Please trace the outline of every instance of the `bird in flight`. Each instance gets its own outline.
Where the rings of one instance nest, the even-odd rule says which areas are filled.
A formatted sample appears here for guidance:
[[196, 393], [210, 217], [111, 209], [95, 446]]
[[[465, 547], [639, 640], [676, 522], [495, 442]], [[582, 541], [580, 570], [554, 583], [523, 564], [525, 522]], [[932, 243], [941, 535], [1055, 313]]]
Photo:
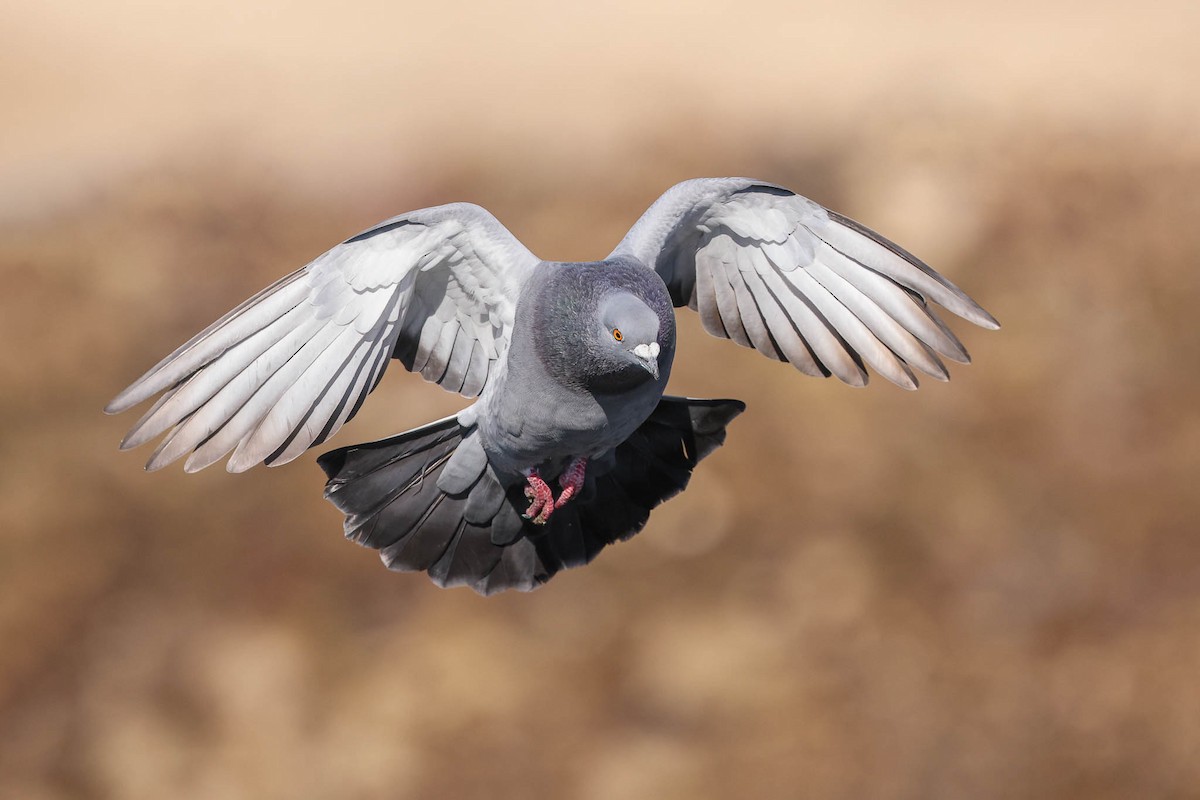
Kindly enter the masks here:
[[459, 202], [394, 217], [340, 244], [243, 303], [170, 354], [115, 398], [105, 410], [114, 414], [161, 395], [121, 442], [124, 450], [164, 436], [145, 467], [154, 471], [187, 455], [185, 470], [197, 471], [227, 456], [229, 472], [285, 463], [336, 433], [357, 411], [393, 359], [446, 389], [477, 400], [456, 415], [381, 441], [336, 449], [317, 459], [327, 477], [325, 496], [345, 514], [345, 536], [378, 551], [389, 569], [426, 572], [440, 586], [468, 585], [482, 594], [536, 588], [562, 569], [587, 564], [606, 545], [638, 533], [654, 507], [684, 489], [696, 464], [724, 442], [726, 425], [745, 409], [741, 402], [664, 396], [676, 349], [674, 307], [698, 310], [704, 329], [813, 376], [833, 376], [855, 387], [868, 383], [867, 366], [905, 389], [917, 389], [917, 373], [947, 381], [946, 360], [968, 363], [966, 349], [933, 311], [934, 303], [984, 328], [998, 329], [996, 320], [942, 275], [882, 236], [781, 186], [739, 177], [680, 182], [653, 203], [606, 259], [565, 264], [537, 258], [484, 208]]

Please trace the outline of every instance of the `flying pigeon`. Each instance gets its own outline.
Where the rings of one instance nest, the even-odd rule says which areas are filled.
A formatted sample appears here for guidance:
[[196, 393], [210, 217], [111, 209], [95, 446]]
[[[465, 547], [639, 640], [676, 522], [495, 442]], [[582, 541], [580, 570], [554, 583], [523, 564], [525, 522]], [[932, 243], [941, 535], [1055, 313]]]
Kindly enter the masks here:
[[868, 383], [867, 366], [905, 389], [917, 389], [916, 372], [947, 381], [943, 358], [967, 364], [967, 351], [930, 307], [932, 302], [984, 328], [997, 329], [997, 321], [947, 279], [884, 237], [779, 185], [744, 178], [694, 179], [672, 187], [646, 211], [607, 259], [569, 264], [538, 259], [484, 208], [459, 202], [396, 216], [345, 241], [246, 301], [165, 358], [112, 401], [105, 412], [115, 414], [162, 394], [120, 444], [126, 450], [165, 434], [146, 466], [153, 471], [187, 455], [185, 470], [197, 471], [227, 456], [229, 472], [285, 463], [333, 435], [356, 413], [391, 361], [475, 402], [458, 414], [387, 439], [329, 451], [317, 460], [327, 476], [325, 495], [345, 516], [345, 536], [378, 551], [389, 570], [424, 571], [440, 586], [466, 585], [483, 594], [536, 588], [564, 568], [587, 564], [606, 546], [640, 532], [653, 508], [684, 489], [696, 464], [724, 442], [727, 424], [745, 409], [742, 402], [664, 396], [676, 351], [674, 307], [698, 310], [704, 329], [813, 376], [834, 376], [855, 387]]

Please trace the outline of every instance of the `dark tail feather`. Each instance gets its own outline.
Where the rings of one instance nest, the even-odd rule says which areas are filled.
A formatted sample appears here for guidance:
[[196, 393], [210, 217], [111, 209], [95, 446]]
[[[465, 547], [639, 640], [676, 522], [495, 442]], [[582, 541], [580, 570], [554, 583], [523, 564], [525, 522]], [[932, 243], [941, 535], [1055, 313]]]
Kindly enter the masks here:
[[[438, 586], [469, 585], [484, 594], [508, 588], [532, 590], [550, 577], [537, 567], [532, 545], [521, 534], [529, 525], [508, 501], [494, 473], [484, 460], [465, 482], [466, 488], [448, 493], [437, 486], [449, 462], [460, 446], [479, 447], [454, 417], [380, 441], [343, 448], [322, 455], [318, 460], [328, 479], [324, 496], [346, 515], [344, 525], [346, 538], [378, 550], [387, 568], [399, 571], [427, 571]], [[478, 508], [488, 509], [487, 515], [479, 515]], [[506, 547], [492, 542], [513, 542]]]
[[437, 483], [458, 447], [479, 449], [470, 432], [451, 418], [388, 439], [329, 452], [317, 460], [327, 476], [326, 497], [345, 513], [346, 537], [379, 551], [388, 568], [403, 571], [426, 571], [438, 586], [468, 585], [484, 595], [511, 588], [527, 591], [538, 587], [561, 569], [586, 564], [607, 544], [629, 538], [642, 529], [654, 507], [684, 489], [696, 464], [724, 442], [726, 425], [745, 408], [735, 400], [695, 400], [665, 397], [645, 423], [616, 450], [613, 469], [591, 477], [583, 495], [554, 512], [547, 526], [536, 526], [519, 516], [528, 503], [520, 480], [504, 490], [490, 466], [483, 462], [476, 477], [463, 480], [461, 464], [472, 464], [471, 457], [456, 460], [454, 490], [447, 494]]
[[[435, 484], [437, 474], [463, 439], [458, 422], [451, 418], [387, 439], [332, 451], [317, 458], [328, 479], [324, 496], [347, 515], [344, 523], [346, 536], [365, 546], [381, 549], [404, 537], [439, 497]], [[388, 508], [400, 500], [422, 509], [404, 529], [385, 525]]]
[[685, 489], [696, 464], [724, 443], [727, 425], [746, 408], [743, 402], [735, 400], [713, 400], [664, 397], [651, 415], [615, 452], [615, 464], [610, 471], [591, 477], [591, 491], [554, 512], [543, 535], [533, 538], [540, 560], [551, 575], [565, 567], [575, 567], [589, 562], [608, 544], [629, 539], [644, 528], [652, 509]]

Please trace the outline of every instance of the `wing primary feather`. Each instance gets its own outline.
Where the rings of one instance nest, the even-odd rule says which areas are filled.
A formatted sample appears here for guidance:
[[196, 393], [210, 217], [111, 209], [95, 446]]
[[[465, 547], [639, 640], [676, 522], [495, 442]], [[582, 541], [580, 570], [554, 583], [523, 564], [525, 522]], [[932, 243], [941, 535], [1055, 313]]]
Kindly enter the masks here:
[[953, 283], [899, 246], [855, 221], [834, 212], [828, 212], [832, 224], [810, 231], [815, 236], [849, 257], [884, 274], [917, 291], [958, 315], [984, 328], [999, 329], [999, 323]]
[[336, 339], [341, 329], [325, 320], [312, 320], [316, 330], [304, 329], [297, 331], [298, 347], [290, 346], [278, 354], [287, 359], [274, 359], [260, 366], [257, 362], [241, 374], [192, 417], [176, 437], [166, 463], [183, 455], [188, 449], [196, 448], [185, 464], [185, 470], [192, 472], [214, 463], [232, 450], [247, 436], [278, 397], [291, 386], [307, 366]]
[[258, 359], [272, 346], [289, 335], [311, 310], [304, 306], [297, 306], [266, 327], [238, 343], [195, 372], [181, 384], [168, 402], [157, 404], [152, 412], [143, 417], [128, 433], [122, 445], [127, 448], [137, 446], [152, 439], [180, 422], [206, 403], [226, 385]]
[[903, 361], [940, 380], [946, 380], [948, 376], [941, 362], [931, 357], [925, 347], [869, 297], [817, 260], [806, 268], [815, 279], [866, 326], [876, 337]]
[[833, 330], [831, 326], [812, 305], [810, 300], [801, 294], [776, 271], [768, 269], [759, 275], [804, 338], [820, 363], [835, 376], [847, 384], [861, 387], [867, 384], [867, 375], [844, 342]]
[[744, 273], [744, 278], [769, 328], [772, 338], [787, 361], [803, 374], [815, 377], [828, 377], [831, 373], [821, 365], [811, 348], [760, 276], [756, 273]]
[[378, 363], [375, 366], [365, 390], [359, 394], [353, 406], [346, 415], [342, 422], [354, 417], [360, 409], [368, 394], [374, 391], [380, 382], [387, 366], [388, 360], [386, 353], [381, 353]]
[[954, 333], [940, 317], [924, 302], [917, 302], [918, 307], [940, 331], [945, 341], [949, 343], [948, 352], [943, 352], [944, 356], [963, 364], [971, 364], [971, 357], [966, 348]]
[[365, 368], [345, 396], [340, 406], [331, 414], [323, 427], [310, 446], [321, 444], [337, 433], [343, 425], [355, 416], [369, 394], [373, 391], [382, 375], [389, 359], [387, 351], [381, 348], [374, 353], [371, 360], [362, 364]]
[[[361, 360], [352, 385], [341, 397], [336, 407], [327, 415], [317, 409], [311, 419], [325, 419], [324, 426], [305, 449], [321, 444], [336, 434], [344, 424], [355, 416], [369, 393], [375, 388], [390, 357], [386, 349], [377, 348], [370, 358]], [[296, 451], [297, 442], [293, 439], [282, 446], [265, 461], [268, 466], [275, 466], [294, 459], [302, 450]]]
[[[287, 463], [307, 450], [328, 422], [345, 403], [352, 384], [368, 370], [369, 360], [362, 354], [371, 349], [371, 343], [365, 340], [355, 343], [306, 410], [293, 409], [287, 402], [287, 397], [281, 398], [245, 441], [244, 446], [261, 453], [273, 442], [275, 448], [259, 460], [269, 466]], [[309, 370], [317, 370], [319, 361]], [[272, 433], [272, 423], [277, 429]]]
[[225, 430], [228, 422], [277, 370], [284, 365], [316, 335], [324, 325], [321, 321], [309, 319], [278, 341], [266, 347], [252, 363], [229, 381], [164, 439], [147, 464], [147, 469], [154, 470], [167, 465], [203, 443], [208, 444], [219, 431]]
[[358, 392], [352, 404], [348, 404], [342, 411], [336, 421], [332, 421], [314, 444], [322, 442], [332, 436], [347, 421], [357, 415], [366, 398], [378, 385], [386, 369], [389, 358], [386, 350], [382, 350], [376, 355], [377, 360], [373, 366], [367, 380], [364, 384], [364, 389]]
[[[288, 462], [306, 451], [340, 414], [352, 393], [358, 392], [369, 374], [379, 352], [389, 353], [394, 347], [394, 329], [405, 294], [393, 291], [385, 300], [382, 312], [374, 313], [375, 323], [371, 328], [361, 332], [357, 323], [351, 329], [360, 334], [357, 338], [347, 333], [350, 349], [340, 365], [333, 369], [327, 369], [327, 365], [336, 357], [337, 349], [331, 348], [307, 369], [302, 380], [314, 385], [324, 374], [328, 378], [318, 392], [306, 391], [302, 381], [295, 384], [288, 393], [313, 398], [306, 411], [294, 402], [287, 402], [287, 396], [281, 398], [257, 427], [251, 438], [263, 442], [277, 440], [277, 446], [264, 460], [271, 466]], [[277, 429], [271, 434], [272, 425]]]
[[828, 268], [853, 285], [883, 308], [885, 312], [923, 343], [952, 360], [961, 361], [966, 357], [961, 344], [952, 334], [947, 335], [945, 327], [935, 323], [929, 310], [920, 296], [906, 289], [889, 278], [861, 265], [832, 248], [822, 244], [821, 260]]
[[162, 406], [166, 404], [179, 390], [186, 382], [186, 381], [166, 390], [135, 424], [121, 441], [119, 445], [119, 450], [124, 451], [137, 446], [141, 443], [134, 440], [135, 433], [159, 412]]
[[811, 300], [822, 316], [832, 324], [835, 332], [842, 337], [855, 353], [889, 380], [905, 389], [912, 390], [917, 387], [911, 376], [900, 364], [893, 352], [874, 336], [864, 323], [813, 277], [806, 267], [786, 274], [786, 278], [802, 295]]
[[307, 293], [306, 285], [298, 280], [304, 270], [300, 270], [276, 282], [240, 305], [191, 339], [157, 364], [115, 398], [106, 409], [106, 413], [114, 414], [126, 410], [184, 379], [234, 345], [270, 324], [302, 302]]
[[733, 287], [743, 325], [752, 342], [754, 348], [767, 357], [773, 360], [785, 360], [772, 337], [759, 307], [750, 293], [743, 280], [739, 277]]
[[[382, 345], [376, 347], [370, 358], [361, 380], [356, 380], [344, 401], [330, 416], [324, 427], [312, 444], [323, 443], [338, 431], [340, 427], [355, 416], [368, 395], [376, 388], [389, 362], [396, 347], [395, 339], [384, 338]], [[395, 331], [390, 335], [395, 338], [401, 335], [399, 331]]]
[[363, 346], [362, 338], [351, 325], [337, 326], [333, 340], [326, 345], [309, 353], [302, 351], [281, 370], [286, 376], [276, 380], [272, 391], [259, 390], [243, 410], [252, 409], [257, 417], [232, 453], [227, 466], [230, 472], [241, 472], [261, 462], [279, 448], [313, 404], [309, 398], [319, 397], [351, 360], [356, 349]]

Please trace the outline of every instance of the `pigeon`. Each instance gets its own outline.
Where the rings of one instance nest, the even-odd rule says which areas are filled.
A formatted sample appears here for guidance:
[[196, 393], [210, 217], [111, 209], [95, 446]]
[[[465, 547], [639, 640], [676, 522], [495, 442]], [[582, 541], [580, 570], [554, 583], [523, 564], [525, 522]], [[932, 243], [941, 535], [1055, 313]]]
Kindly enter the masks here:
[[881, 235], [780, 185], [744, 178], [707, 178], [678, 183], [651, 205], [606, 259], [571, 264], [538, 259], [482, 207], [458, 202], [399, 215], [352, 237], [252, 297], [170, 354], [115, 398], [105, 410], [115, 414], [160, 395], [119, 445], [126, 450], [163, 436], [145, 468], [153, 471], [186, 456], [185, 470], [194, 472], [228, 456], [229, 472], [285, 463], [335, 434], [356, 413], [391, 361], [475, 402], [452, 416], [380, 441], [335, 449], [317, 458], [326, 476], [325, 495], [344, 515], [345, 537], [378, 551], [389, 570], [424, 571], [439, 587], [468, 586], [481, 594], [538, 588], [562, 569], [587, 564], [608, 544], [628, 539], [645, 527], [652, 509], [685, 488], [697, 463], [724, 443], [727, 425], [746, 408], [739, 400], [665, 396], [676, 348], [675, 307], [696, 310], [705, 330], [812, 376], [834, 376], [851, 387], [868, 384], [868, 367], [904, 389], [917, 389], [917, 373], [948, 381], [944, 360], [969, 363], [968, 351], [934, 312], [933, 303], [983, 328], [998, 329], [997, 321], [950, 281]]

